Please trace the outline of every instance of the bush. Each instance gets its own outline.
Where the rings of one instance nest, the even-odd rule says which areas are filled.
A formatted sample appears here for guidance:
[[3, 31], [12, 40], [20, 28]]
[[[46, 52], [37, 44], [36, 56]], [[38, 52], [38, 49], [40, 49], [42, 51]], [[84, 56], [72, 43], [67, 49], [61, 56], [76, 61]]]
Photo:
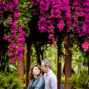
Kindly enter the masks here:
[[88, 83], [89, 79], [88, 71], [84, 66], [81, 71], [80, 70], [77, 74], [73, 74], [71, 78], [69, 80], [70, 86], [71, 84], [71, 89], [89, 89], [89, 81]]
[[15, 73], [8, 73], [8, 74], [0, 72], [0, 89], [21, 89], [22, 85], [21, 83], [21, 79], [19, 79], [17, 78], [17, 74]]

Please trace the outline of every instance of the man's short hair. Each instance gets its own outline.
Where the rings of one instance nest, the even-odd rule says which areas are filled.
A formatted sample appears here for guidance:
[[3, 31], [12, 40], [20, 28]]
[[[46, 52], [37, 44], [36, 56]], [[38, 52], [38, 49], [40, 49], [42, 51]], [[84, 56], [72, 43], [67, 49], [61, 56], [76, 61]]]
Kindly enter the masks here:
[[44, 60], [42, 60], [41, 63], [45, 63], [45, 66], [48, 66], [51, 70], [52, 66], [52, 62], [50, 60], [46, 59]]

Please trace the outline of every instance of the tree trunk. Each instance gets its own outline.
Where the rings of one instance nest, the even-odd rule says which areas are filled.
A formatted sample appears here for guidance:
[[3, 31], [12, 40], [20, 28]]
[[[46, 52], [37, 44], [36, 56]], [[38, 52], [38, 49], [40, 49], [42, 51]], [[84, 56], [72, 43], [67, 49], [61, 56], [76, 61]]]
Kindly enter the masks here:
[[26, 67], [27, 65], [26, 70], [26, 89], [27, 89], [28, 84], [30, 80], [30, 75], [31, 63], [31, 44], [27, 44], [27, 60]]
[[42, 61], [44, 59], [43, 56], [43, 51], [41, 54]]
[[70, 39], [69, 37], [66, 37], [66, 40], [64, 44], [66, 52], [65, 57], [65, 89], [71, 89], [69, 83], [68, 82], [68, 78], [72, 77], [71, 76], [71, 66], [72, 54], [70, 49], [71, 47], [71, 46], [70, 42], [71, 44]]
[[61, 82], [61, 63], [59, 61], [60, 59], [59, 58], [61, 55], [61, 50], [60, 52], [61, 46], [60, 48], [61, 43], [59, 41], [57, 45], [58, 47], [58, 55], [57, 68], [57, 73], [58, 85], [58, 89], [59, 89], [63, 88], [61, 86], [62, 83]]
[[[17, 70], [17, 77], [20, 78], [21, 76], [22, 80], [22, 84], [24, 84], [24, 59], [22, 60], [18, 59]], [[23, 87], [20, 89], [24, 89], [24, 87]]]
[[40, 54], [40, 47], [38, 45], [36, 48], [37, 60], [37, 64], [40, 64], [41, 66]]
[[88, 76], [89, 74], [89, 58], [88, 60]]

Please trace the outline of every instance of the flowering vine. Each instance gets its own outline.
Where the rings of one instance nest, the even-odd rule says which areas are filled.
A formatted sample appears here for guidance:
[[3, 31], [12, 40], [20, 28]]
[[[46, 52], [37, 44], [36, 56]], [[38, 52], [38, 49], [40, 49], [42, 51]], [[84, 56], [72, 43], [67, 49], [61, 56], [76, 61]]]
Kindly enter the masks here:
[[[57, 42], [55, 35], [56, 32], [58, 32], [63, 35], [65, 36], [66, 34], [69, 35], [70, 35], [70, 37], [75, 39], [81, 44], [82, 44], [82, 48], [86, 51], [89, 49], [89, 0], [35, 0], [19, 1], [18, 3], [18, 0], [0, 0], [0, 24], [3, 23], [6, 27], [7, 25], [7, 29], [5, 32], [4, 36], [4, 40], [6, 40], [10, 43], [8, 49], [9, 49], [8, 54], [8, 56], [12, 58], [11, 63], [13, 63], [16, 61], [14, 60], [20, 59], [22, 60], [24, 56], [23, 55], [24, 50], [25, 50], [24, 46], [25, 42], [25, 36], [29, 35], [27, 30], [26, 27], [31, 18], [31, 15], [40, 17], [39, 18], [38, 25], [38, 29], [42, 34], [47, 32], [49, 34], [48, 37], [49, 40], [52, 40], [53, 44]], [[82, 43], [80, 42], [80, 39], [82, 39]], [[23, 8], [25, 9], [22, 9]]]
[[[55, 29], [58, 29], [60, 33], [61, 32], [64, 30], [65, 25], [66, 23], [66, 27], [65, 32], [69, 33], [70, 32], [71, 24], [71, 18], [72, 20], [71, 12], [69, 6], [70, 8], [69, 3], [69, 1], [67, 0], [35, 0], [37, 1], [33, 0], [31, 1], [34, 8], [35, 6], [34, 2], [35, 4], [36, 2], [39, 7], [40, 19], [38, 22], [38, 28], [42, 34], [43, 33], [47, 32], [49, 33], [48, 38], [49, 39], [53, 41], [53, 45], [56, 41], [56, 38], [54, 37]], [[62, 13], [63, 12], [65, 13]]]
[[[39, 11], [37, 10], [33, 10], [35, 11], [33, 12], [37, 14], [33, 14], [35, 15], [38, 14], [39, 12], [40, 19], [38, 22], [38, 28], [42, 34], [43, 33], [48, 32], [49, 34], [48, 39], [52, 40], [55, 44], [56, 40], [54, 36], [55, 31], [56, 29], [59, 30], [60, 34], [61, 32], [65, 32], [62, 34], [68, 33], [73, 38], [74, 36], [72, 35], [75, 35], [75, 39], [81, 38], [84, 41], [82, 42], [86, 42], [89, 43], [89, 37], [88, 39], [89, 33], [89, 15], [88, 17], [89, 11], [89, 0], [72, 0], [74, 1], [68, 0], [31, 0], [33, 7], [34, 9], [34, 7], [38, 7], [39, 9]], [[83, 46], [85, 45], [83, 43], [83, 45], [82, 48], [87, 48]], [[89, 47], [89, 46], [87, 43], [88, 49]], [[38, 11], [38, 13], [36, 12], [37, 11]]]
[[84, 51], [87, 51], [89, 48], [89, 14], [88, 16], [89, 12], [89, 0], [74, 0], [71, 9], [72, 7], [73, 13], [73, 20], [74, 18], [73, 27], [74, 28], [76, 33], [77, 33], [79, 39], [80, 37], [84, 43], [82, 45], [82, 49], [83, 47]]
[[17, 58], [21, 60], [24, 58], [23, 53], [25, 49], [24, 47], [25, 41], [26, 32], [23, 30], [25, 26], [24, 25], [20, 25], [18, 21], [19, 17], [18, 4], [18, 0], [9, 0], [6, 2], [5, 0], [1, 0], [0, 6], [1, 4], [0, 8], [2, 8], [2, 13], [1, 13], [4, 19], [5, 17], [3, 10], [4, 12], [4, 10], [9, 13], [10, 12], [12, 13], [8, 15], [6, 19], [7, 19], [6, 23], [5, 23], [10, 31], [9, 30], [8, 34], [4, 34], [4, 40], [6, 40], [10, 43], [8, 49], [9, 49], [8, 52], [8, 56], [11, 57], [12, 60], [11, 61], [12, 65], [17, 59]]

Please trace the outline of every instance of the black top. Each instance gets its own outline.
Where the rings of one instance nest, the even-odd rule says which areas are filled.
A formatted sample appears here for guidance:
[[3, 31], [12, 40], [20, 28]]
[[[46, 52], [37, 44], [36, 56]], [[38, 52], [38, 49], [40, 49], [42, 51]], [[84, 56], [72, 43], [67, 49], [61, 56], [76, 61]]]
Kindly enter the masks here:
[[44, 78], [42, 77], [38, 77], [34, 79], [30, 82], [29, 83], [28, 88], [26, 89], [44, 89], [45, 83]]

